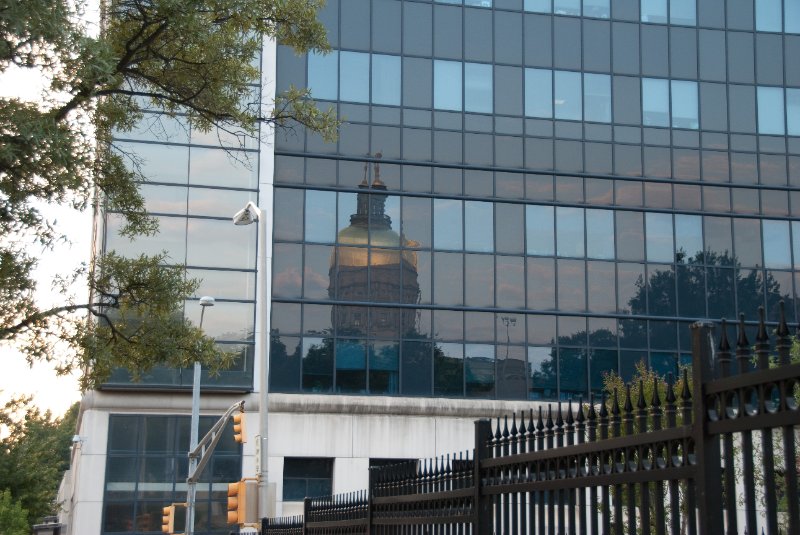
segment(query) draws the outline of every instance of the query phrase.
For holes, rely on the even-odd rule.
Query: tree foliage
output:
[[[64,304],[44,310],[34,300],[36,255],[29,252],[32,242],[47,248],[65,238],[55,223],[45,217],[41,205],[68,204],[79,209],[112,210],[124,216],[123,234],[132,237],[157,233],[156,221],[147,215],[137,184],[146,181],[133,157],[113,148],[113,133],[133,130],[144,109],[162,116],[183,115],[194,130],[226,132],[242,140],[265,133],[269,128],[302,125],[333,140],[338,125],[333,110],[320,111],[309,98],[308,91],[293,88],[274,98],[262,98],[258,61],[263,39],[274,38],[299,52],[329,50],[324,28],[315,16],[323,0],[111,0],[103,2],[102,24],[96,36],[90,35],[81,17],[86,6],[83,0],[11,0],[0,5],[0,74],[10,69],[36,70],[48,80],[42,102],[33,103],[13,98],[0,98],[0,342],[19,341],[29,361],[57,359],[56,346],[63,341],[73,351],[55,363],[59,372],[84,371],[84,388],[103,381],[113,367],[124,363],[136,375],[160,364],[177,365],[176,350],[194,349],[193,358],[215,371],[224,363],[210,342],[180,317],[178,305],[197,285],[183,280],[181,268],[163,267],[164,256],[125,259],[112,254],[54,282],[57,290],[65,293]],[[86,303],[69,299],[66,291],[69,281],[86,278],[94,297]]]
[[[15,518],[19,510],[24,511],[24,533],[28,533],[29,526],[52,514],[57,510],[56,497],[60,480],[64,472],[69,466],[71,439],[75,432],[78,407],[77,402],[61,418],[55,418],[49,411],[41,412],[31,401],[30,397],[14,398],[7,402],[0,413],[0,426],[4,427],[7,433],[0,443],[0,490],[7,491],[10,497],[3,496],[0,505],[1,515],[5,514]],[[0,518],[0,527],[5,525]]]
[[[18,501],[14,500],[9,490],[2,490],[0,493],[0,526],[2,526],[2,535],[29,535],[29,525],[27,519],[27,513]]]

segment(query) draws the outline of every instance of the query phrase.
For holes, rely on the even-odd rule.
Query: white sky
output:
[[[44,306],[62,303],[61,298],[50,287],[55,274],[66,274],[89,260],[91,252],[92,224],[91,212],[80,213],[65,206],[42,206],[42,211],[49,220],[58,222],[57,227],[68,239],[67,243],[60,242],[53,250],[44,250],[39,246],[31,246],[30,252],[40,259],[35,273],[38,283],[37,300]],[[35,404],[60,416],[80,397],[77,375],[58,377],[48,363],[36,363],[31,367],[14,347],[0,344],[0,362],[2,366],[0,376],[0,404],[16,395],[33,395]],[[0,74],[0,97],[17,98],[33,101],[40,101],[45,87],[40,72],[12,68]],[[80,19],[89,35],[97,35],[99,27],[99,0],[76,0],[81,7]],[[78,299],[88,297],[85,284],[72,289]]]
[[[30,368],[25,359],[14,347],[0,344],[0,361],[2,365],[0,376],[0,404],[16,395],[34,395],[34,401],[39,407],[60,415],[80,397],[76,376],[58,377],[48,363],[38,363]],[[65,274],[89,259],[91,239],[91,217],[89,213],[81,213],[62,206],[44,206],[43,212],[49,220],[56,220],[58,229],[67,236],[71,243],[60,244],[53,250],[44,250],[39,246],[31,246],[31,254],[40,258],[36,273],[38,284],[37,300],[44,305],[58,302],[51,288],[52,277],[58,273]],[[33,100],[43,91],[42,83],[37,73],[11,68],[0,77],[0,97],[15,97]],[[75,288],[78,296],[86,295],[85,289]]]

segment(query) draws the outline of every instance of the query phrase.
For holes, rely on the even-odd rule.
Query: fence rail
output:
[[[363,492],[305,500],[303,518],[263,519],[263,534],[401,533],[406,534],[554,534],[657,535],[800,534],[800,495],[797,488],[800,463],[796,446],[800,424],[800,363],[791,364],[792,341],[781,303],[781,317],[771,346],[762,308],[755,343],[748,341],[743,316],[739,321],[734,349],[728,337],[726,320],[722,320],[717,343],[711,324],[693,324],[692,376],[685,368],[678,383],[670,376],[665,389],[656,379],[653,385],[639,384],[586,403],[560,402],[501,419],[476,421],[473,456],[443,457],[371,469],[369,488]]]

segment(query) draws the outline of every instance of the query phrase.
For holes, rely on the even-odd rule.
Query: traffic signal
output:
[[[237,443],[242,443],[246,442],[245,431],[245,416],[243,412],[238,412],[232,416],[233,423],[234,439]]]
[[[186,519],[186,504],[170,504],[172,505],[162,508],[162,532],[166,534],[173,535],[181,534],[185,531]]]
[[[228,485],[228,499],[227,504],[228,514],[227,519],[229,524],[238,524],[240,525],[257,523],[257,482],[253,480],[242,480]]]

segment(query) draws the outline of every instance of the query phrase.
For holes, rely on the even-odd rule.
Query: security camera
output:
[[[247,225],[259,220],[261,213],[258,207],[250,200],[245,207],[233,216],[233,221],[235,225]]]
[[[79,435],[75,434],[72,438],[71,440],[73,444],[78,444],[82,443],[83,439]]]

